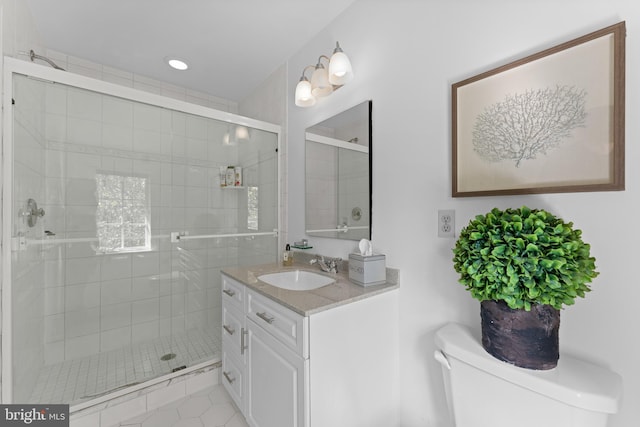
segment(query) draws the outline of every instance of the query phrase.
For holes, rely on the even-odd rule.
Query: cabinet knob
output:
[[[227,325],[223,325],[223,329],[230,335],[233,335],[235,332],[235,330],[231,327]]]
[[[234,290],[230,289],[223,289],[223,293],[231,297],[235,296],[236,292]]]

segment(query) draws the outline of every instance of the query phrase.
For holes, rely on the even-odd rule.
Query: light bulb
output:
[[[312,75],[311,82],[312,90],[312,94],[316,97],[321,97],[326,96],[332,93],[333,89],[332,85],[329,81],[327,72],[322,64],[318,64]]]
[[[343,85],[349,82],[353,77],[352,67],[349,59],[340,47],[338,42],[336,42],[336,47],[329,63],[329,82],[334,85]]]
[[[312,89],[311,84],[306,77],[303,76],[298,83],[296,87],[295,94],[295,104],[300,107],[307,107],[315,105],[316,100],[312,93]]]
[[[249,131],[247,127],[243,126],[237,126],[235,130],[235,136],[236,140],[249,140]]]

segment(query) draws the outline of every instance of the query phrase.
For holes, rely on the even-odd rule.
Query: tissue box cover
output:
[[[385,255],[375,255],[365,256],[353,253],[349,255],[349,280],[362,286],[377,285],[386,283],[386,259]]]

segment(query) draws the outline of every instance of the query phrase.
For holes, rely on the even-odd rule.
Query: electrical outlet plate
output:
[[[443,237],[443,238],[455,236],[455,210],[438,210],[438,237]]]

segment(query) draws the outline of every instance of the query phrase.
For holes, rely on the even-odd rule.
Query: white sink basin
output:
[[[261,275],[258,279],[271,285],[282,289],[303,291],[315,289],[328,285],[335,282],[334,278],[304,270],[295,270],[293,271],[286,271]]]

